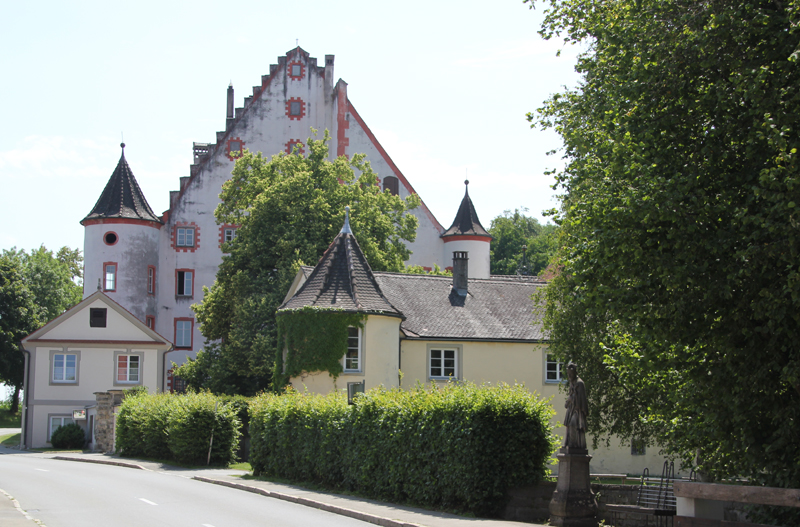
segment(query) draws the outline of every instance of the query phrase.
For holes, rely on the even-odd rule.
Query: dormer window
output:
[[[302,74],[302,66],[299,64],[292,64],[291,71],[291,75],[295,77],[301,76]]]
[[[90,308],[90,327],[100,327],[104,328],[107,327],[107,308]]]

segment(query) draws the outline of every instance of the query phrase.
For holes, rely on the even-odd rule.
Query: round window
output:
[[[118,239],[118,237],[116,233],[112,232],[107,232],[104,236],[104,242],[108,245],[113,245],[117,243]]]

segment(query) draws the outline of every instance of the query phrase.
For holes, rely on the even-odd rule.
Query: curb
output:
[[[147,470],[143,466],[131,463],[116,461],[103,460],[95,459],[77,458],[64,456],[55,456],[51,459],[90,463],[118,466],[128,468],[143,470]]]
[[[365,513],[346,508],[317,501],[310,499],[267,490],[252,486],[231,482],[198,476],[194,476],[192,479],[203,482],[215,484],[246,491],[322,510],[362,521],[383,527],[424,527],[418,524],[410,523]]]
[[[0,488],[0,492],[8,499],[12,502],[15,509],[24,517],[26,521],[29,521],[41,527],[46,527],[42,521],[32,517],[26,511],[22,509],[18,501],[4,490]]]

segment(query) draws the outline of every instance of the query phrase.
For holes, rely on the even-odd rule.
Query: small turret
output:
[[[493,237],[482,227],[468,192],[469,181],[465,180],[465,193],[453,223],[450,228],[441,235],[444,245],[444,261],[448,261],[450,254],[464,253],[464,259],[466,263],[466,252],[472,261],[468,268],[468,278],[490,278],[490,243]]]
[[[126,160],[122,143],[122,153],[117,166],[92,210],[81,222],[84,227],[84,297],[89,296],[95,283],[107,294],[144,322],[147,316],[155,316],[155,295],[159,232],[163,223],[153,212],[143,194]]]

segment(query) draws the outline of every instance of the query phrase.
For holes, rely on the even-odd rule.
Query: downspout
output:
[[[24,363],[23,386],[23,399],[22,403],[21,428],[20,449],[26,449],[26,442],[28,435],[27,411],[29,394],[29,385],[30,367],[31,353],[20,345],[20,349],[25,356]]]
[[[162,356],[162,373],[161,377],[159,381],[161,386],[159,388],[161,393],[165,392],[165,380],[167,375],[166,362],[166,358],[169,353],[174,350],[174,346],[171,344],[170,349],[166,350]]]

